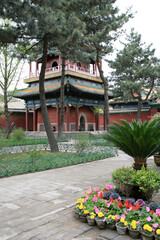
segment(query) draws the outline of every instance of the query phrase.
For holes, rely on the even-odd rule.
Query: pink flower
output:
[[[139,224],[141,222],[137,221],[136,224]]]
[[[103,220],[103,222],[105,222],[107,218],[106,216]]]
[[[96,192],[100,191],[99,190],[99,188],[97,187],[93,190]]]
[[[94,204],[95,213],[98,214],[100,212],[96,206]]]
[[[92,190],[91,186],[88,186],[88,190],[91,191],[92,191]]]
[[[159,224],[158,223],[154,223],[153,226],[154,228],[158,228]]]
[[[156,209],[156,216],[160,216],[160,209]]]
[[[111,202],[108,202],[107,205],[109,208],[111,204]]]
[[[106,188],[107,190],[114,189],[113,185],[108,185],[107,183]]]
[[[125,219],[125,215],[123,214],[122,216],[121,214],[121,218]]]
[[[120,219],[119,215],[115,214],[116,222]]]
[[[149,212],[150,212],[150,208],[148,207],[146,207],[146,211]]]
[[[149,222],[152,220],[150,216],[149,216],[145,219]]]
[[[119,195],[118,200],[122,201],[121,200],[121,197]]]
[[[91,201],[93,201],[97,202],[98,199],[97,198],[95,194]]]

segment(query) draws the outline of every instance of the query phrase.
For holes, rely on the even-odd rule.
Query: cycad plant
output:
[[[152,156],[155,152],[156,153],[160,146],[160,122],[157,121],[147,122],[142,123],[141,121],[136,122],[135,120],[130,123],[124,120],[121,120],[122,125],[116,122],[111,126],[109,127],[109,131],[107,135],[104,136],[104,140],[105,139],[111,142],[117,147],[121,150],[123,151],[130,156],[134,158],[134,169],[139,170],[144,165],[146,168],[146,162],[148,157]]]

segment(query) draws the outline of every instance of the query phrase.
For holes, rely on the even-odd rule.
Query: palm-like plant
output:
[[[104,140],[105,139],[111,142],[117,147],[121,150],[123,151],[130,156],[134,158],[134,169],[138,170],[139,168],[140,170],[143,165],[146,167],[146,162],[148,157],[152,156],[155,152],[156,153],[160,146],[160,122],[156,121],[153,121],[149,123],[145,121],[143,124],[141,121],[136,122],[135,120],[130,123],[124,120],[121,120],[121,124],[114,122],[113,126],[111,126],[110,125],[108,134],[104,136]]]

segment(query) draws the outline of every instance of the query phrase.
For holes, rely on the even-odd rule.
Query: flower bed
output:
[[[121,190],[115,188],[111,185],[107,185],[103,188],[99,189],[99,188],[92,189],[91,187],[88,187],[88,191],[85,193],[84,197],[77,199],[75,206],[75,212],[76,216],[79,215],[85,217],[89,224],[89,226],[91,222],[92,226],[96,223],[99,228],[106,228],[104,227],[115,229],[115,226],[123,227],[125,228],[127,226],[129,230],[133,232],[137,231],[143,235],[151,236],[155,235],[156,239],[159,239],[160,235],[160,204],[153,202],[149,203],[148,205],[141,199],[136,200],[132,198],[133,199],[123,199]]]

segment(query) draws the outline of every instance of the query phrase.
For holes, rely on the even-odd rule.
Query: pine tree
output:
[[[116,94],[121,95],[122,100],[133,100],[138,102],[137,116],[137,120],[140,120],[142,104],[146,102],[151,94],[154,86],[158,84],[160,76],[160,60],[155,55],[155,49],[152,48],[152,45],[147,45],[141,41],[141,35],[137,33],[132,29],[131,33],[126,38],[126,43],[123,43],[124,47],[123,49],[119,51],[117,55],[115,60],[110,62],[110,66],[115,70],[112,73],[114,84],[114,90]]]
[[[83,13],[82,17],[86,24],[86,32],[85,39],[88,46],[92,54],[95,58],[99,71],[101,79],[104,85],[104,112],[106,120],[106,126],[108,126],[110,122],[109,116],[109,112],[108,85],[108,79],[104,77],[104,75],[101,64],[102,57],[114,51],[112,45],[114,40],[116,40],[119,34],[119,30],[123,25],[132,16],[128,10],[125,14],[119,14],[119,9],[115,6],[116,0],[97,0],[93,1],[91,0],[86,2],[90,5]]]

